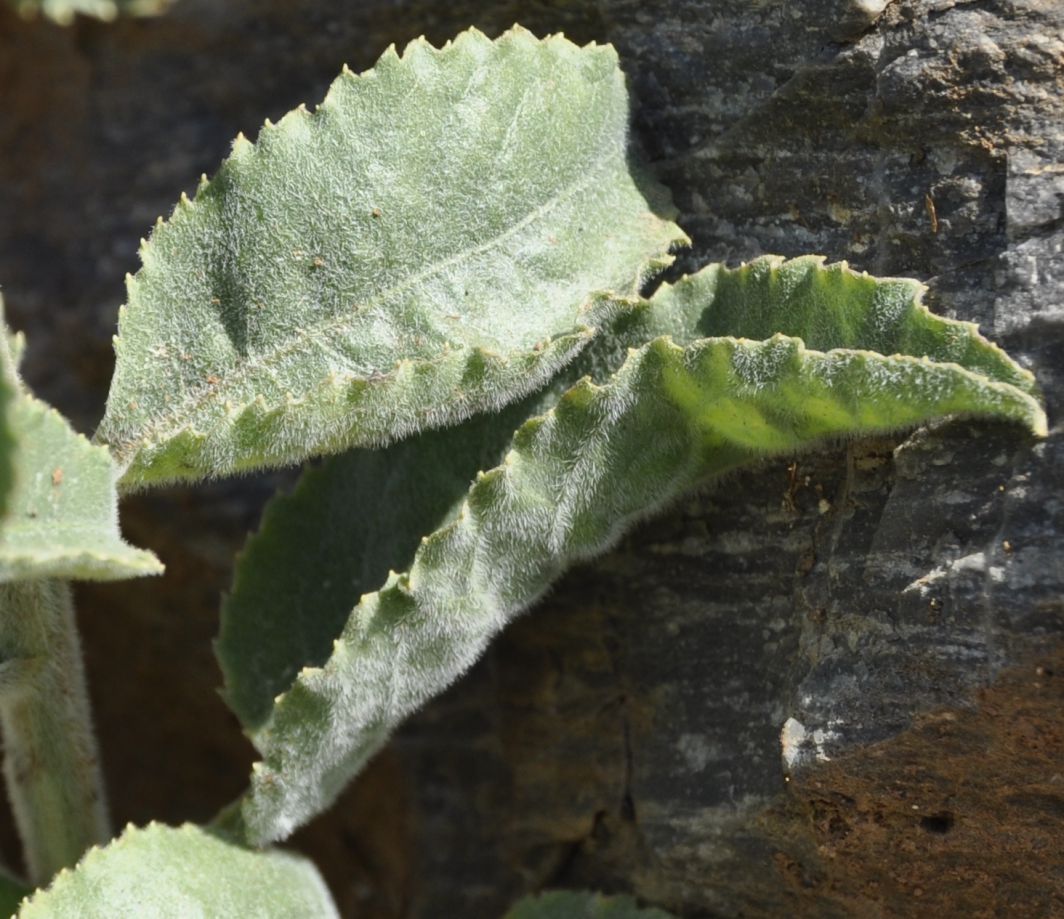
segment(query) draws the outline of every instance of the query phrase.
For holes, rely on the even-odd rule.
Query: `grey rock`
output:
[[[139,236],[226,153],[231,137],[322,93],[341,63],[366,67],[386,44],[425,33],[440,42],[471,23],[496,33],[516,19],[533,29],[615,42],[635,93],[635,136],[673,191],[694,246],[677,270],[713,261],[815,251],[874,273],[927,280],[934,310],[976,322],[1034,371],[1044,390],[1053,431],[1038,445],[1008,427],[958,422],[900,438],[837,447],[737,475],[643,526],[610,555],[568,576],[546,602],[515,625],[461,683],[414,718],[333,811],[294,840],[320,861],[345,912],[361,917],[496,916],[519,893],[556,885],[630,892],[685,916],[1064,914],[1061,641],[1064,630],[1064,450],[1058,420],[1064,385],[1064,7],[1053,0],[813,0],[806,2],[592,0],[486,3],[179,0],[167,18],[61,29],[18,22],[0,5],[0,275],[13,324],[29,332],[28,378],[87,431],[100,415],[110,367],[109,337]],[[218,680],[205,648],[232,556],[274,477],[131,503],[126,530],[164,555],[176,571],[162,584],[86,590],[81,597],[91,673],[117,820],[202,819],[239,791],[250,755],[210,689]]]

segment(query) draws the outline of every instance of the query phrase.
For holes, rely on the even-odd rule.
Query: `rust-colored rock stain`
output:
[[[838,901],[854,916],[1064,917],[1064,647],[1021,669],[1013,670],[978,695],[971,708],[926,714],[900,736],[815,767],[790,782],[790,795],[810,823],[819,864],[814,868],[780,852],[776,866],[804,902]]]

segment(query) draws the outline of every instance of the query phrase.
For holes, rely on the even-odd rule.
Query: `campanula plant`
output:
[[[628,138],[628,94],[613,48],[534,36],[517,27],[494,41],[471,29],[439,50],[420,39],[359,76],[344,69],[316,110],[299,107],[249,140],[239,135],[229,158],[144,241],[115,336],[116,367],[103,420],[91,444],[27,390],[17,373],[22,341],[6,332],[0,344],[0,635],[4,652],[0,699],[8,787],[24,849],[30,887],[19,916],[329,916],[336,909],[313,864],[273,846],[329,806],[404,718],[461,675],[508,622],[531,606],[567,568],[608,549],[636,521],[737,466],[956,415],[1006,419],[1039,436],[1046,426],[1033,378],[969,324],[936,317],[922,303],[923,286],[905,279],[876,279],[815,257],[765,257],[735,268],[713,265],[646,293],[685,239],[666,192],[638,162]],[[161,562],[120,539],[116,507],[123,493],[315,459],[293,491],[272,501],[238,561],[216,644],[227,699],[259,753],[245,794],[207,827],[129,827],[114,841],[107,821],[67,582],[156,574]],[[515,906],[514,917],[573,915],[574,895],[557,894]],[[627,901],[582,897],[586,915],[649,916]],[[11,908],[25,891],[11,879]]]

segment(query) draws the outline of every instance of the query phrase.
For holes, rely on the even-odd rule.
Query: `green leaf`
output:
[[[839,348],[862,349],[887,355],[900,354],[927,358],[942,363],[953,362],[990,379],[1016,386],[1029,394],[1037,391],[1033,375],[1010,359],[1004,351],[981,336],[973,323],[946,319],[932,314],[922,302],[927,288],[915,280],[899,278],[878,278],[851,270],[845,262],[825,266],[822,256],[806,256],[789,260],[776,256],[764,256],[735,269],[713,264],[673,285],[664,284],[654,297],[659,309],[654,314],[658,334],[673,334],[678,342],[719,335],[763,340],[777,333],[801,338],[808,348],[823,351]]]
[[[128,487],[286,463],[355,446],[378,446],[418,430],[451,424],[483,409],[496,409],[542,386],[626,302],[616,297],[590,295],[597,290],[634,294],[648,273],[668,263],[667,249],[686,238],[675,225],[654,213],[670,211],[664,190],[633,169],[627,144],[628,97],[614,50],[607,46],[577,47],[559,35],[540,41],[517,27],[493,42],[473,29],[438,51],[423,40],[410,43],[401,57],[392,49],[365,75],[341,74],[314,114],[301,107],[262,129],[256,145],[240,137],[216,177],[183,202],[142,248],[143,269],[130,281],[115,343],[117,366],[99,439],[112,446]]]
[[[0,522],[0,582],[42,578],[111,580],[162,572],[162,566],[152,553],[131,547],[121,539],[117,518],[116,469],[106,449],[94,445],[77,433],[57,411],[28,393],[18,380],[9,348],[11,339],[4,325],[0,343],[0,378],[13,394],[5,412],[5,426],[14,444],[9,453],[11,483],[6,514]]]
[[[973,325],[933,317],[921,303],[923,286],[909,280],[875,279],[812,256],[786,262],[770,255],[733,270],[714,264],[672,286],[664,284],[655,296],[620,314],[546,389],[499,414],[477,416],[461,426],[407,440],[382,451],[352,450],[305,474],[294,494],[276,499],[266,510],[260,533],[252,537],[238,563],[233,591],[223,604],[217,652],[225,677],[227,701],[247,728],[258,728],[268,716],[275,697],[289,687],[302,666],[320,666],[328,659],[333,642],[360,596],[383,583],[390,569],[406,569],[421,537],[446,523],[476,472],[499,461],[514,429],[528,417],[551,408],[561,394],[585,374],[602,382],[623,363],[628,348],[667,333],[678,343],[691,343],[707,332],[749,337],[777,325],[825,347],[913,349],[916,355],[952,359],[987,370],[990,377],[1031,389],[1033,379],[996,347],[978,336]]]
[[[306,470],[292,495],[280,495],[267,505],[259,532],[251,537],[237,560],[233,591],[222,603],[220,635],[214,647],[225,678],[224,698],[247,728],[258,728],[268,717],[276,696],[289,687],[302,667],[320,665],[328,659],[333,643],[361,595],[381,585],[392,569],[401,570],[409,565],[422,537],[445,524],[461,503],[476,473],[499,462],[519,424],[551,408],[562,394],[586,374],[602,380],[622,364],[629,346],[642,344],[669,322],[671,306],[642,301],[617,316],[609,333],[597,336],[584,351],[543,389],[497,413],[477,415],[458,426],[425,433],[381,450],[354,449]]]
[[[292,919],[296,917],[335,917],[339,914],[314,864],[304,858],[276,850],[250,851],[206,830],[187,824],[177,829],[153,823],[146,828],[127,827],[122,836],[105,847],[91,850],[74,869],[61,871],[47,890],[37,891],[21,908],[18,919],[54,919],[71,916],[80,919],[187,919],[191,917],[226,919]]]
[[[476,416],[459,427],[433,431],[378,451],[356,450],[327,459],[323,465],[305,470],[294,493],[277,497],[267,506],[259,533],[250,538],[237,563],[232,594],[223,601],[220,633],[215,648],[225,679],[224,698],[246,727],[257,727],[267,719],[276,696],[288,688],[304,666],[324,663],[360,595],[382,584],[392,568],[402,569],[410,563],[422,536],[444,524],[460,502],[477,472],[498,462],[516,427],[531,415],[538,396],[507,407],[501,414]]]
[[[255,731],[264,725],[275,696],[286,688],[301,667],[325,664],[350,608],[359,596],[384,580],[390,568],[407,568],[421,536],[449,522],[474,472],[500,457],[515,421],[549,408],[583,373],[604,381],[623,362],[628,348],[667,332],[680,342],[694,342],[718,312],[733,316],[730,329],[741,334],[743,316],[758,317],[769,294],[776,297],[779,315],[764,321],[785,325],[795,314],[808,316],[795,292],[832,303],[823,291],[851,290],[853,314],[886,304],[875,321],[857,322],[842,311],[834,314],[850,320],[840,332],[832,332],[829,323],[806,319],[808,337],[859,348],[868,343],[869,329],[882,341],[918,341],[924,354],[933,350],[913,335],[884,338],[885,330],[932,326],[941,342],[968,341],[960,356],[974,354],[977,366],[989,366],[994,377],[1030,385],[1030,376],[975,333],[973,326],[932,317],[919,302],[922,287],[911,281],[879,281],[838,266],[823,267],[818,259],[781,260],[767,257],[736,270],[711,266],[618,316],[608,334],[599,336],[546,390],[499,416],[483,416],[458,428],[402,443],[382,452],[354,451],[307,473],[294,494],[275,501],[239,563],[233,593],[224,606],[218,652],[226,678],[226,697],[247,727]],[[1033,427],[1044,424],[1040,409],[1030,399],[1021,399]],[[352,745],[377,742],[355,735]],[[327,546],[321,544],[320,532],[331,533]]]
[[[599,335],[543,389],[497,413],[477,415],[458,426],[425,433],[379,450],[354,449],[306,470],[292,495],[279,495],[266,507],[259,532],[251,536],[237,561],[232,593],[222,601],[220,635],[214,646],[225,680],[224,698],[247,729],[257,728],[267,719],[276,696],[290,686],[302,667],[324,664],[359,597],[382,584],[392,569],[402,570],[409,565],[422,537],[447,523],[461,503],[476,473],[500,461],[517,427],[532,416],[550,410],[564,392],[585,375],[604,380],[623,363],[628,349],[667,331],[690,338],[685,315],[669,301],[639,301],[616,316],[608,333]]]
[[[950,364],[905,356],[888,357],[861,350],[811,351],[795,338],[778,335],[762,342],[724,338],[702,339],[682,348],[662,337],[633,352],[620,370],[602,387],[586,379],[568,391],[551,411],[522,425],[501,465],[479,476],[452,520],[423,539],[406,574],[390,574],[380,591],[362,596],[323,666],[307,667],[251,736],[262,755],[243,806],[244,831],[254,843],[280,838],[327,805],[380,746],[397,723],[461,674],[509,619],[534,602],[568,566],[605,550],[635,521],[714,476],[768,455],[792,453],[834,438],[898,430],[944,416],[977,415],[1016,420],[1037,432],[1045,429],[1043,410],[1027,392]]]
[[[32,18],[37,15],[43,15],[62,25],[67,25],[73,22],[76,15],[83,15],[107,21],[113,20],[120,15],[141,16],[154,15],[163,11],[172,0],[9,0],[19,14],[27,18]]]
[[[525,898],[512,907],[502,919],[673,919],[672,914],[657,908],[640,908],[633,898],[625,896],[606,896],[599,893],[556,891]]]

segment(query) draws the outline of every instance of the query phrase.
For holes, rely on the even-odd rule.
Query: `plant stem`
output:
[[[51,579],[0,584],[0,716],[5,746],[4,773],[31,883],[43,884],[62,868],[72,866],[91,845],[108,841],[110,832],[69,584]]]

